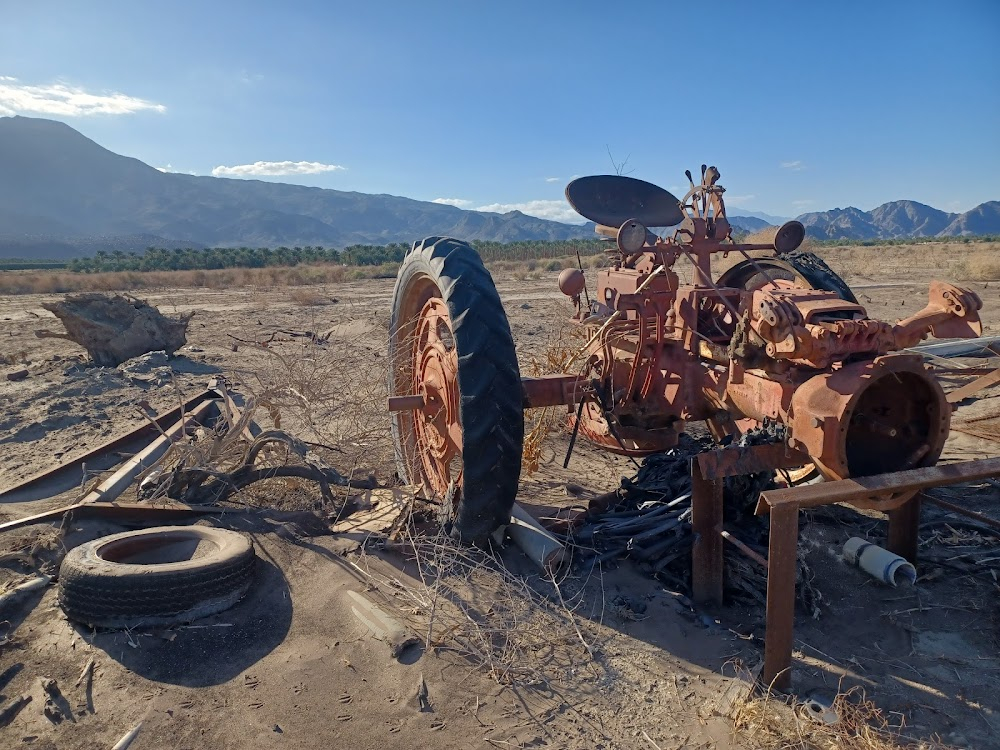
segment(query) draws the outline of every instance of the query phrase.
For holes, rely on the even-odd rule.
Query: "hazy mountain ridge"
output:
[[[0,255],[67,257],[92,252],[96,241],[108,249],[141,250],[148,246],[266,246],[380,244],[411,241],[433,235],[450,235],[472,240],[514,241],[540,239],[561,240],[593,236],[593,225],[573,225],[531,217],[515,210],[504,214],[470,211],[440,204],[387,195],[375,195],[269,182],[164,173],[137,160],[112,153],[61,122],[34,118],[0,117]]]
[[[99,249],[131,251],[153,246],[169,247],[317,245],[328,247],[406,242],[432,235],[450,235],[473,241],[563,240],[594,237],[593,224],[573,225],[529,216],[517,211],[500,214],[465,210],[447,205],[382,194],[378,195],[251,180],[205,177],[162,172],[133,158],[112,153],[64,123],[38,118],[0,117],[0,256],[62,258],[90,254]],[[1000,233],[1000,201],[990,201],[962,214],[950,214],[914,201],[893,201],[868,212],[852,207],[800,215],[809,235],[821,239],[885,239],[898,237]],[[734,210],[729,219],[736,230],[755,233],[777,216]]]

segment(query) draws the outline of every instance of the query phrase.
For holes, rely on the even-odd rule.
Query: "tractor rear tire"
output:
[[[470,245],[452,238],[430,237],[416,244],[401,264],[394,291],[389,335],[389,395],[409,395],[422,388],[421,373],[428,357],[437,357],[440,363],[432,366],[436,379],[448,381],[439,391],[442,401],[457,404],[457,412],[444,415],[422,410],[395,412],[392,417],[392,431],[399,477],[412,484],[423,483],[453,507],[447,508],[452,536],[464,543],[485,546],[491,534],[509,522],[520,476],[524,429],[521,379],[511,330],[495,284],[477,252]],[[433,338],[434,346],[421,350],[422,311],[433,310],[438,331]],[[456,455],[444,454],[437,465],[430,449],[444,442],[451,429],[462,434]]]
[[[716,284],[721,287],[749,289],[759,288],[768,282],[768,278],[792,281],[816,289],[834,292],[843,300],[856,304],[857,300],[847,283],[820,258],[812,253],[804,251],[797,251],[774,258],[763,258],[741,261],[723,273]],[[764,274],[758,271],[758,267],[763,270]]]

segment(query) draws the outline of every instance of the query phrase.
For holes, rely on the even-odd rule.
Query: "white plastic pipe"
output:
[[[879,546],[857,537],[852,537],[845,543],[843,553],[844,558],[847,562],[860,568],[876,579],[891,586],[896,587],[900,581],[911,585],[915,584],[917,576],[915,567],[903,558]]]
[[[566,551],[564,545],[542,526],[526,511],[516,503],[512,507],[510,524],[507,528],[507,532],[513,540],[529,558],[547,573],[552,574],[556,573],[566,560]]]

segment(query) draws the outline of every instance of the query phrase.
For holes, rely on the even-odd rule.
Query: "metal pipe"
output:
[[[393,396],[388,397],[388,412],[415,411],[422,410],[425,405],[424,395],[418,394],[413,395]]]
[[[767,559],[762,556],[740,540],[724,529],[721,533],[722,538],[732,544],[748,557],[761,565],[766,569],[768,564]]]

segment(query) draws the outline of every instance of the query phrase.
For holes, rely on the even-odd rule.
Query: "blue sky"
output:
[[[608,150],[637,177],[683,191],[683,170],[712,162],[721,170],[730,208],[784,215],[851,205],[864,209],[905,197],[957,212],[1000,197],[1000,0],[786,2],[435,2],[189,2],[157,3],[0,0],[0,112],[61,119],[109,149],[173,171],[241,176],[422,199],[453,199],[466,208],[520,209],[549,218],[573,218],[561,195],[571,176],[613,171]]]

